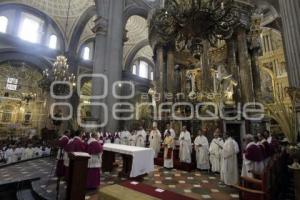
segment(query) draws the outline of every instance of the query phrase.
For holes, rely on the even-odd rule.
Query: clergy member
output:
[[[247,134],[244,139],[245,145],[246,146],[243,153],[243,160],[241,176],[253,178],[254,167],[255,159],[256,161],[256,156],[258,152],[258,148],[254,141],[253,135]]]
[[[170,132],[170,136],[174,138],[176,137],[175,131],[174,130],[171,126],[170,123],[167,123],[166,125],[166,129],[164,133],[164,136],[165,138],[168,131]]]
[[[222,152],[223,160],[223,162],[221,172],[221,180],[227,185],[233,185],[238,184],[239,177],[238,168],[237,154],[239,153],[239,147],[237,143],[229,134],[225,134],[224,137],[225,137],[225,141]]]
[[[191,156],[192,148],[190,132],[186,129],[186,126],[183,126],[179,138],[180,145],[179,154],[180,161],[186,163],[191,163]]]
[[[269,162],[270,158],[272,154],[271,145],[268,143],[266,135],[259,133],[258,132],[258,137],[260,141],[261,146],[262,144],[264,155],[264,165],[267,166]]]
[[[114,144],[121,144],[120,135],[122,133],[118,132],[115,132],[114,137]]]
[[[160,153],[161,143],[161,134],[157,127],[157,125],[155,122],[153,125],[153,129],[150,133],[149,139],[150,145],[149,147],[154,150],[155,154],[155,158],[157,158],[159,151]]]
[[[196,153],[197,169],[202,170],[209,170],[210,166],[209,161],[209,144],[207,139],[206,136],[204,136],[201,130],[198,130],[198,135],[195,139],[194,144],[194,148]]]
[[[164,149],[164,167],[168,169],[172,169],[173,167],[173,153],[174,143],[174,139],[171,135],[171,132],[169,131],[167,131],[165,135],[164,142],[163,141]]]
[[[136,146],[136,135],[135,131],[132,131],[129,137],[129,146]]]
[[[211,143],[210,146],[209,150],[210,156],[211,167],[211,171],[215,173],[220,173],[221,168],[222,164],[222,159],[221,154],[222,156],[222,151],[224,143],[223,139],[220,137],[220,133],[217,129],[214,133],[214,138]]]
[[[65,179],[68,180],[69,172],[68,173],[69,167],[69,159],[68,154],[72,152],[85,152],[86,148],[86,146],[83,140],[82,141],[83,132],[80,131],[80,130],[76,130],[78,131],[75,131],[74,136],[72,139],[70,139],[64,150],[64,156],[65,174]]]
[[[254,136],[254,141],[256,145],[259,152],[257,156],[259,157],[258,162],[257,160],[254,164],[254,170],[255,174],[262,174],[265,166],[264,159],[264,148],[262,144],[261,145],[257,135]]]
[[[64,153],[64,149],[68,143],[69,141],[69,131],[65,131],[63,135],[58,141],[58,147],[59,147],[57,155],[57,159],[56,172],[56,176],[59,177],[63,177],[64,175],[64,170],[65,172],[64,166],[64,162],[63,157]]]
[[[91,138],[88,140],[87,145],[87,153],[89,153],[91,157],[88,161],[88,168],[87,179],[86,188],[89,189],[96,189],[99,187],[100,183],[100,177],[101,159],[101,155],[103,151],[103,149],[102,145],[98,142],[99,138],[99,135],[96,133],[92,133]]]
[[[140,126],[139,129],[136,134],[136,146],[141,147],[145,147],[146,140],[147,134],[143,128],[144,127]]]
[[[129,141],[130,133],[125,127],[124,131],[122,131],[120,136],[121,144],[124,145],[129,145]]]

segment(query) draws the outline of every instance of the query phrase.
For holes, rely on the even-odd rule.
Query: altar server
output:
[[[224,143],[223,139],[220,136],[220,132],[216,130],[214,133],[214,138],[211,143],[210,146],[209,150],[210,156],[211,167],[211,171],[215,173],[219,173],[221,169],[222,163],[222,151]]]
[[[68,180],[69,172],[68,174],[69,160],[68,154],[72,152],[85,152],[86,148],[86,146],[83,140],[81,139],[83,134],[80,130],[76,130],[74,134],[74,138],[70,139],[68,143],[65,147],[64,152],[64,160],[65,172],[65,176],[66,180]]]
[[[191,163],[191,158],[192,146],[190,133],[186,128],[186,126],[183,126],[179,138],[180,146],[179,153],[179,157],[181,162],[190,163]]]
[[[221,171],[221,180],[227,185],[233,185],[238,184],[239,177],[238,172],[237,154],[239,153],[239,147],[237,143],[229,134],[225,134],[225,141],[222,152],[223,159],[223,163]]]
[[[173,153],[174,143],[174,139],[171,135],[171,132],[169,131],[167,131],[165,135],[164,142],[163,141],[164,149],[164,167],[168,169],[172,169],[173,167]]]
[[[129,143],[130,132],[125,128],[125,130],[121,132],[120,138],[121,142],[121,144],[126,145],[130,144]]]
[[[91,138],[88,140],[87,145],[87,154],[88,152],[91,156],[91,157],[88,161],[88,170],[86,188],[89,189],[97,189],[100,184],[100,178],[101,158],[103,150],[103,149],[102,145],[98,142],[98,134],[96,133],[92,133]]]
[[[164,133],[164,137],[166,137],[166,135],[169,131],[170,132],[170,136],[174,138],[176,137],[176,135],[174,130],[171,126],[170,123],[167,123],[165,132]]]
[[[58,150],[57,157],[56,174],[57,177],[63,177],[64,175],[65,168],[64,165],[63,157],[64,153],[64,149],[68,143],[69,141],[69,131],[65,131],[62,137],[59,139],[57,144],[59,148]]]
[[[159,130],[157,128],[157,124],[155,124],[153,125],[153,129],[150,133],[149,139],[150,145],[149,147],[153,149],[155,153],[155,158],[157,158],[159,151],[160,153],[161,145],[161,134]]]
[[[136,146],[141,147],[145,147],[145,145],[147,134],[143,128],[144,127],[140,126],[139,129],[136,134]]]
[[[198,135],[196,138],[194,142],[194,146],[196,154],[197,165],[197,169],[203,170],[207,170],[210,168],[209,161],[209,144],[207,139],[206,136],[204,136],[201,130],[198,131]]]
[[[129,137],[129,146],[136,146],[136,133],[133,131]]]

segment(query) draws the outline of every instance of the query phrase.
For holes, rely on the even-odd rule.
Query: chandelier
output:
[[[40,87],[45,91],[49,91],[51,83],[58,81],[68,82],[70,83],[72,87],[76,86],[76,77],[74,74],[69,72],[69,68],[68,61],[66,57],[62,55],[59,56],[58,55],[53,65],[52,69],[47,69],[43,70],[42,75],[43,73],[43,78],[39,83]],[[54,88],[55,92],[58,94],[63,94],[69,91],[70,89],[67,85],[63,84],[56,84]]]
[[[150,35],[150,42],[154,39],[165,44],[175,41],[175,46],[177,51],[189,50],[194,57],[198,57],[202,54],[203,48],[203,41],[208,41],[212,46],[216,46],[217,41],[227,39],[231,37],[233,33],[235,25],[237,25],[239,19],[239,15],[234,5],[234,0],[166,0],[161,8],[154,11],[150,19],[149,27]],[[151,39],[151,34],[156,35]]]
[[[76,77],[73,73],[69,73],[69,66],[66,57],[61,55],[62,56],[57,56],[56,60],[53,65],[52,71],[49,71],[49,69],[45,69],[43,72],[43,75],[45,78],[52,79],[52,81],[65,81],[70,82],[74,87],[76,84]]]

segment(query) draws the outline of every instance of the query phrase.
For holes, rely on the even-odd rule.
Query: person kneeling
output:
[[[168,169],[172,169],[173,167],[173,154],[174,140],[172,136],[171,135],[170,131],[167,131],[165,137],[163,144],[164,144],[164,167]]]

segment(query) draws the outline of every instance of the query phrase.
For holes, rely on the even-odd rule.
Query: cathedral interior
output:
[[[117,187],[127,187],[128,179],[118,178],[118,170],[111,173],[101,172],[100,190],[85,193],[85,199],[146,199],[244,199],[248,200],[265,199],[300,199],[300,170],[287,167],[300,160],[300,14],[300,0],[0,0],[0,161],[0,199],[69,199],[76,200],[81,198],[69,198],[72,192],[71,181],[63,181],[53,175],[55,170],[58,138],[67,130],[81,130],[87,133],[97,132],[108,135],[125,131],[135,132],[141,126],[149,136],[154,126],[163,133],[169,123],[175,131],[174,139],[179,138],[184,126],[190,132],[192,143],[202,129],[209,142],[213,139],[215,130],[230,134],[241,148],[238,157],[239,175],[243,164],[244,138],[248,135],[256,136],[266,131],[278,139],[288,156],[278,155],[274,162],[278,167],[269,167],[274,171],[261,173],[259,189],[244,185],[241,177],[240,184],[229,186],[220,183],[220,174],[196,170],[196,152],[192,153],[192,163],[188,165],[181,163],[174,158],[174,169],[170,171],[163,168],[163,149],[154,161],[155,171],[142,178],[143,187],[138,194],[125,190],[121,197]],[[10,145],[20,147],[24,146],[41,146],[52,150],[40,157],[9,163],[5,152]],[[160,188],[168,194],[151,194],[149,187]],[[117,155],[116,160],[120,168],[126,164],[120,161],[122,156]],[[173,157],[181,152],[179,144],[177,154],[175,149]]]

